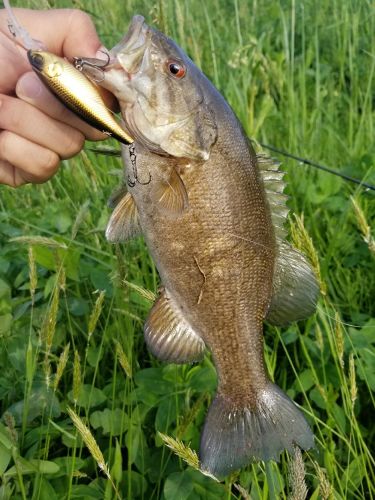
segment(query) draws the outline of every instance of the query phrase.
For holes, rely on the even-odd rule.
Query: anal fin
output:
[[[106,237],[109,242],[114,243],[124,242],[133,237],[135,237],[141,234],[141,229],[139,223],[137,209],[133,198],[131,194],[127,192],[121,198],[117,193],[117,198],[113,197],[112,203],[117,203],[112,213],[106,229]]]
[[[172,298],[168,297],[164,290],[155,303],[144,326],[144,332],[145,340],[151,352],[160,360],[176,363],[186,363],[198,361],[203,357],[205,349],[205,343],[184,318],[180,309]]]

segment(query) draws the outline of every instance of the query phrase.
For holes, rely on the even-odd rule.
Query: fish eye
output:
[[[186,69],[183,64],[178,61],[170,60],[168,60],[166,65],[168,70],[170,74],[179,79],[184,77],[186,73]]]

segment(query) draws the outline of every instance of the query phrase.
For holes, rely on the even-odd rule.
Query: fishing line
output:
[[[339,172],[326,166],[316,163],[311,160],[299,157],[293,154],[279,149],[273,146],[269,145],[259,142],[262,147],[274,152],[282,155],[304,164],[311,166],[329,173],[340,177],[346,180],[357,184],[367,189],[375,191],[375,185],[369,184],[360,180]]]
[[[323,315],[327,317],[335,322],[337,322],[342,325],[358,329],[365,329],[369,328],[374,329],[374,325],[358,325],[345,322],[340,318],[337,319],[336,317],[331,315],[327,312],[318,304],[316,308],[316,310],[320,312]]]
[[[311,160],[304,158],[299,157],[293,154],[279,149],[273,146],[269,145],[260,142],[256,142],[264,148],[276,153],[278,153],[284,156],[313,167],[321,170],[333,175],[339,176],[345,180],[356,184],[365,189],[375,191],[375,185],[370,184],[358,179],[339,172],[326,166],[317,163]],[[121,152],[119,150],[107,148],[86,148],[90,151],[99,154],[110,156],[121,156]]]

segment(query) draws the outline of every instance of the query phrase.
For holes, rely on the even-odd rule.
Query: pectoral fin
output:
[[[280,326],[295,321],[306,318],[315,312],[319,291],[319,286],[315,275],[310,265],[302,254],[286,242],[278,241],[278,253],[275,264],[273,294],[267,315],[266,320],[272,324]]]
[[[109,221],[106,230],[106,237],[109,242],[113,243],[124,242],[131,238],[141,234],[141,229],[139,223],[137,209],[133,198],[130,193],[123,194],[122,196],[113,197],[112,203],[116,204]]]
[[[205,344],[199,335],[195,332],[184,318],[180,309],[172,298],[168,297],[164,290],[151,310],[148,318],[144,327],[144,332],[145,340],[151,352],[160,360],[176,363],[186,363],[198,361],[203,357],[205,349]]]
[[[164,181],[157,182],[152,192],[152,197],[164,213],[171,215],[180,215],[188,206],[188,195],[184,183],[179,175],[174,168],[172,168],[168,181]]]

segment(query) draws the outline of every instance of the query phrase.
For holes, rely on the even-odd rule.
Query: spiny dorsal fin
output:
[[[198,361],[203,357],[205,349],[205,344],[201,337],[196,333],[185,319],[180,309],[173,299],[167,295],[166,291],[163,291],[151,310],[144,327],[144,332],[145,340],[151,352],[160,360],[176,363],[184,363]]]
[[[109,221],[106,230],[106,237],[109,242],[114,243],[124,242],[133,237],[135,237],[141,234],[141,229],[139,223],[137,209],[133,198],[130,193],[125,193],[121,199],[118,195],[114,202],[116,204]]]
[[[263,154],[258,154],[257,158],[260,173],[263,179],[266,195],[270,206],[272,222],[275,228],[277,247],[273,284],[273,293],[269,310],[266,319],[269,323],[280,326],[308,317],[315,311],[319,293],[319,286],[312,268],[303,255],[289,244],[285,239],[287,231],[284,226],[289,210],[286,203],[288,197],[282,193],[286,184],[283,181],[284,172],[280,171],[278,162]]]
[[[271,216],[277,239],[285,239],[287,232],[284,227],[285,220],[289,212],[286,202],[288,198],[283,192],[285,185],[283,180],[284,172],[279,170],[280,163],[263,154],[257,154],[257,160],[260,173],[263,179],[266,194],[271,210]]]
[[[172,168],[169,179],[166,181],[161,181],[156,184],[152,192],[152,197],[165,214],[174,215],[180,215],[188,206],[188,195],[184,184],[180,176],[174,168]]]

